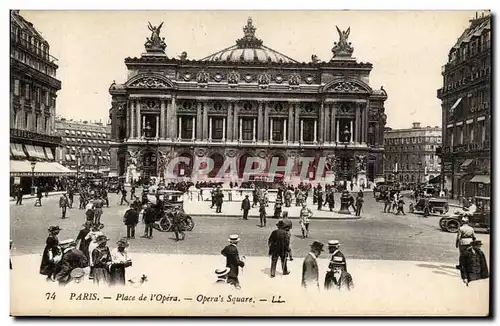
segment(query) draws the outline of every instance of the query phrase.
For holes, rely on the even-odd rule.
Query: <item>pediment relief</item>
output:
[[[160,75],[140,75],[134,77],[126,83],[127,87],[139,88],[143,88],[164,89],[173,88],[173,83],[169,79],[164,76]]]
[[[326,84],[323,90],[327,92],[338,93],[343,93],[366,94],[372,92],[371,88],[366,84],[361,81],[357,80],[338,80],[334,81],[329,82],[331,83]]]

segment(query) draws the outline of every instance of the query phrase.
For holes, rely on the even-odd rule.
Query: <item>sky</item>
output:
[[[107,121],[111,100],[108,90],[111,82],[124,83],[127,79],[127,71],[123,60],[127,57],[139,57],[144,50],[144,43],[150,32],[147,27],[149,20],[154,26],[164,22],[161,32],[167,44],[167,57],[178,57],[182,51],[186,51],[190,59],[201,59],[224,48],[234,45],[236,39],[243,37],[243,29],[248,17],[252,17],[257,36],[269,47],[302,62],[309,62],[312,54],[316,54],[323,61],[331,60],[333,43],[338,40],[336,25],[342,30],[351,29],[349,40],[354,48],[353,56],[360,62],[369,62],[374,65],[370,77],[370,86],[376,90],[383,86],[389,95],[385,105],[388,128],[409,128],[412,122],[421,122],[423,126],[441,126],[441,101],[436,98],[437,89],[442,87],[441,67],[446,63],[449,51],[476,13],[472,11],[200,11],[22,11],[21,15],[31,22],[50,44],[50,53],[59,60],[58,79],[62,80],[62,89],[58,94],[57,115],[78,120]]]

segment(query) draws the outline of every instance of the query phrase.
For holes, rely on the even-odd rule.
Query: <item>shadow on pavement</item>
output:
[[[421,267],[433,269],[437,269],[432,273],[439,274],[440,274],[452,277],[460,277],[459,272],[455,267],[455,266],[446,265],[440,264],[442,265],[429,264],[421,263],[423,264],[418,264],[415,266],[420,267]]]

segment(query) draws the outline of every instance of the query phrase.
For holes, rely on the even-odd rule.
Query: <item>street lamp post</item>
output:
[[[35,191],[34,178],[34,173],[36,165],[36,162],[31,162],[31,194],[32,196],[35,195]]]

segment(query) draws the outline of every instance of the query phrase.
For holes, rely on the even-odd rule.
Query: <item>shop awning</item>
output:
[[[26,150],[28,153],[29,157],[34,158],[38,158],[38,154],[33,145],[32,145],[27,144],[23,146],[25,146]]]
[[[43,147],[38,146],[34,146],[35,150],[37,154],[37,157],[41,159],[47,159],[46,153],[45,152],[43,148]]]
[[[490,184],[490,181],[491,179],[489,175],[476,175],[468,182],[473,183],[479,183]]]
[[[457,100],[450,109],[450,111],[456,110],[455,109],[460,103],[462,99],[463,98],[458,98]]]
[[[466,159],[462,165],[461,164],[461,168],[466,168],[474,161],[471,159]]]
[[[16,157],[22,158],[26,158],[26,155],[22,147],[22,144],[19,144],[11,143],[10,146],[12,153],[13,156]]]
[[[54,155],[53,157],[52,150],[50,148],[46,148],[46,146],[44,149],[46,156],[49,160],[54,160]]]
[[[72,171],[58,163],[54,162],[36,162],[33,174],[35,176],[68,176],[74,174]],[[10,160],[10,175],[14,177],[28,176],[32,176],[32,169],[31,162],[26,160],[22,161],[14,160]]]

